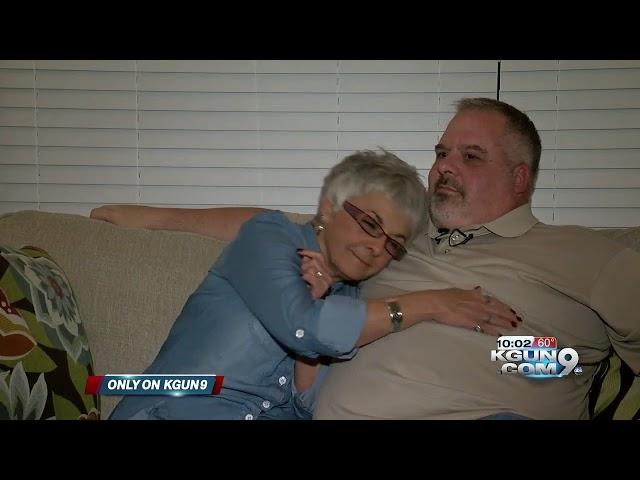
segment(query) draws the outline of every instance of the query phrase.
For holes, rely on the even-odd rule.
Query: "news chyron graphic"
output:
[[[215,395],[219,394],[223,384],[224,376],[218,375],[186,374],[158,374],[154,375],[138,374],[124,374],[120,375],[108,374],[101,376],[90,376],[87,380],[85,388],[85,394],[112,395],[151,395],[158,396]]]
[[[578,366],[579,356],[574,348],[565,348],[558,350],[556,337],[514,336],[502,336],[497,339],[497,348],[491,351],[491,361],[496,362],[503,362],[498,370],[499,374],[519,374],[533,379],[554,378],[565,377],[572,373],[578,375],[582,374],[582,367]]]

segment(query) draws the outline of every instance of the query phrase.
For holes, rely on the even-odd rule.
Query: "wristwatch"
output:
[[[391,322],[391,332],[395,333],[401,330],[403,315],[399,303],[394,301],[389,301],[391,302],[387,302],[387,305]]]

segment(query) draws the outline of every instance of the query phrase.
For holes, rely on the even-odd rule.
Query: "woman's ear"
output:
[[[318,209],[320,216],[320,220],[324,223],[330,222],[333,215],[333,204],[328,198],[324,198],[320,200]]]

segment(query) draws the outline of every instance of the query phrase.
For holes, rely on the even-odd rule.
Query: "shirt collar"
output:
[[[481,230],[486,233],[491,232],[499,236],[510,238],[521,236],[530,230],[539,220],[533,215],[530,202],[514,209],[500,217],[490,222],[484,224],[474,225],[465,228],[464,232]],[[438,230],[429,217],[427,228],[427,234],[430,238],[434,239],[442,234]]]
[[[305,240],[305,245],[301,246],[301,248],[304,248],[317,251],[320,251],[320,247],[314,227],[312,222],[310,221],[305,224],[301,225],[301,229],[303,236]]]

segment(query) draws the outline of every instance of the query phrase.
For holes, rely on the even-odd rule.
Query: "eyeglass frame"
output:
[[[380,238],[385,235],[386,239],[384,245],[385,251],[394,259],[400,261],[407,253],[406,247],[396,240],[389,236],[375,219],[370,215],[348,201],[343,201],[343,209],[353,218],[363,231],[373,238]],[[366,229],[361,222],[361,218],[365,218],[373,224],[379,230],[382,235],[375,235]],[[400,253],[396,257],[389,248],[388,243],[396,246]]]

